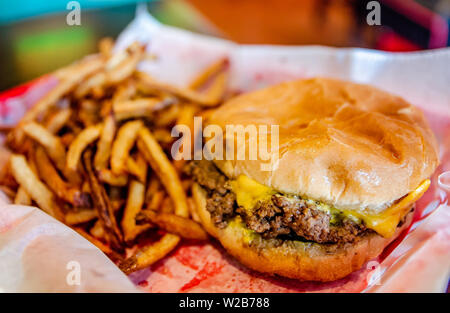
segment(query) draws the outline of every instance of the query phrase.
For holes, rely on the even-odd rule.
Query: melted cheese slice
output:
[[[395,203],[390,207],[381,213],[377,214],[366,214],[359,212],[344,210],[338,210],[325,204],[319,204],[318,209],[325,211],[331,214],[335,214],[336,212],[357,222],[363,221],[366,226],[384,237],[388,238],[394,235],[397,226],[401,219],[405,214],[410,205],[420,198],[430,186],[430,180],[426,179],[416,189]],[[237,179],[231,182],[231,186],[233,191],[236,195],[237,204],[242,207],[250,214],[258,201],[263,201],[268,199],[277,192],[269,187],[263,185],[244,175],[240,175]]]
[[[251,214],[253,209],[258,201],[268,200],[272,195],[276,193],[272,188],[263,185],[248,177],[244,175],[240,175],[237,179],[231,182],[231,186],[233,191],[236,195],[236,200],[239,206],[243,207],[247,212],[249,214]]]

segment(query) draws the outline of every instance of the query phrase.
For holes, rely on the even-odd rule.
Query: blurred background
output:
[[[150,13],[161,22],[196,32],[229,39],[241,43],[256,44],[305,45],[323,45],[341,47],[361,47],[395,52],[433,49],[449,46],[450,0],[382,0],[376,1],[354,0],[171,0],[152,1],[120,0],[79,0],[81,11],[81,25],[68,25],[66,21],[68,1],[58,0],[47,1],[29,0],[18,0],[12,1],[0,0],[0,91],[31,80],[95,51],[98,40],[106,36],[116,37],[134,17],[137,2],[147,2]],[[369,25],[366,18],[375,6],[380,8],[380,25]]]

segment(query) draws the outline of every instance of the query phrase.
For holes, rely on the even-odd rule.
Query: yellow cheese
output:
[[[358,223],[363,221],[366,226],[384,237],[389,238],[394,234],[399,222],[409,205],[418,200],[430,186],[430,180],[428,179],[420,184],[418,188],[407,195],[380,214],[365,214],[358,212],[346,210],[339,210],[323,203],[316,204],[318,209],[327,212],[332,215],[331,223],[338,220],[337,216],[341,216],[349,218]],[[242,207],[250,214],[258,201],[263,201],[268,199],[277,192],[271,188],[263,185],[244,175],[240,175],[237,179],[231,182],[231,186],[233,191],[236,195],[237,204]],[[313,200],[305,199],[308,201],[315,201]]]
[[[240,175],[237,179],[231,182],[231,186],[233,191],[236,195],[236,200],[239,206],[243,207],[250,214],[253,208],[254,208],[258,201],[263,201],[269,199],[272,195],[276,193],[272,188],[263,185],[248,177],[244,175]]]
[[[409,205],[419,200],[429,187],[431,182],[428,178],[420,184],[418,188],[411,192],[382,213],[375,215],[366,215],[360,217],[368,228],[372,229],[384,237],[388,238],[394,235],[397,226],[400,220],[405,213],[404,211],[408,209]]]

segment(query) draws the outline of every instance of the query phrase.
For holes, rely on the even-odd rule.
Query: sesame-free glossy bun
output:
[[[245,160],[214,161],[230,179],[244,174],[264,185],[269,186],[283,193],[298,195],[330,204],[336,207],[360,211],[369,210],[376,212],[382,211],[394,201],[415,189],[421,182],[432,174],[438,164],[438,152],[437,143],[421,111],[401,98],[370,86],[330,79],[317,78],[288,82],[239,96],[228,101],[211,115],[206,123],[217,124],[225,130],[225,125],[279,125],[279,149],[270,153],[279,155],[278,167],[271,166],[268,171],[262,171],[261,165],[269,162],[259,159],[251,162],[246,154]],[[248,140],[245,144],[248,152]]]
[[[401,227],[398,227],[393,237],[385,238],[373,232],[365,235],[355,243],[335,244],[322,244],[307,242],[285,240],[281,243],[275,239],[262,239],[261,237],[249,238],[248,231],[245,226],[230,222],[225,229],[218,229],[210,219],[210,214],[206,209],[206,192],[198,185],[194,183],[193,192],[197,213],[203,226],[208,233],[219,240],[228,253],[233,256],[246,266],[257,271],[269,274],[275,274],[290,278],[311,281],[332,281],[342,278],[359,269],[368,261],[380,255],[384,248],[398,236],[401,232],[409,226],[412,220],[413,214],[409,213],[406,217]]]

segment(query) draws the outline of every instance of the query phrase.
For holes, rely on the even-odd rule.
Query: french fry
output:
[[[98,216],[96,211],[94,210],[89,210],[85,209],[87,210],[82,210],[75,212],[70,212],[66,213],[65,218],[65,223],[69,225],[75,225],[85,223],[95,219]]]
[[[50,133],[55,134],[66,124],[70,117],[72,113],[70,109],[68,108],[64,108],[66,109],[62,109],[54,114],[51,118],[49,118],[45,124],[45,127]]]
[[[117,101],[113,103],[113,110],[115,118],[119,121],[122,120],[133,118],[151,117],[153,112],[161,109],[173,103],[170,99],[165,100],[157,98],[139,98],[141,99],[131,100]]]
[[[225,68],[228,63],[228,59],[226,58],[222,58],[217,61],[213,63],[209,66],[192,80],[188,87],[193,90],[198,89],[201,87],[211,79],[211,77],[218,73],[221,70]]]
[[[139,132],[138,147],[150,164],[152,168],[159,177],[161,181],[174,203],[176,214],[183,217],[187,217],[189,213],[187,208],[186,197],[176,170],[170,162],[160,146],[147,128],[143,127]]]
[[[35,151],[35,155],[34,159],[36,163],[37,171],[42,180],[46,183],[49,188],[60,198],[70,203],[76,207],[86,207],[90,206],[90,199],[88,194],[83,192],[77,188],[72,186],[69,186],[66,182],[62,180],[57,171],[53,166],[45,152],[41,147],[37,147]]]
[[[167,213],[172,214],[174,213],[174,207],[172,199],[169,197],[165,197],[162,201],[159,211],[163,213]]]
[[[158,178],[152,175],[149,179],[148,187],[147,188],[145,201],[146,203],[150,202],[153,195],[160,190],[161,186],[160,182]]]
[[[14,153],[4,170],[0,172],[0,186],[15,203],[26,205],[35,203],[43,210],[69,225],[119,263],[119,267],[127,273],[146,267],[161,259],[173,250],[182,238],[203,240],[207,238],[206,232],[194,221],[199,221],[194,199],[189,197],[192,180],[185,178],[181,179],[181,169],[186,161],[173,161],[166,153],[171,150],[174,140],[170,131],[175,124],[188,125],[193,135],[197,134],[199,129],[193,129],[194,115],[206,116],[224,99],[228,76],[227,59],[219,59],[194,78],[187,88],[180,88],[160,81],[135,69],[139,62],[145,59],[151,62],[156,58],[147,56],[143,45],[136,42],[124,50],[114,51],[111,38],[105,38],[99,44],[99,54],[88,57],[53,73],[60,83],[40,100],[7,135],[7,143]],[[133,256],[124,260],[125,247],[136,244],[136,237],[151,226],[167,232],[159,240],[137,249]],[[157,175],[149,174],[150,167]],[[59,205],[65,209],[63,214]]]
[[[102,129],[100,138],[97,145],[97,149],[94,160],[94,166],[97,171],[99,171],[107,167],[108,161],[111,154],[111,148],[113,140],[115,135],[116,129],[116,123],[114,118],[112,115],[108,115],[103,123],[103,127]]]
[[[116,90],[113,95],[113,102],[118,102],[125,101],[130,99],[136,94],[137,90],[136,81],[135,83],[134,79],[129,79],[124,83],[120,85],[116,88]]]
[[[148,202],[147,210],[149,210],[158,211],[165,198],[165,192],[163,191],[158,191],[153,194],[149,203]]]
[[[79,227],[77,227],[73,229],[83,237],[89,241],[93,244],[104,253],[110,257],[114,260],[120,261],[123,262],[123,257],[119,254],[114,251],[107,245],[106,245],[102,242],[96,238],[87,233],[86,231]]]
[[[100,72],[90,77],[86,80],[81,83],[76,89],[74,93],[75,97],[80,98],[81,98],[87,95],[94,87],[98,86],[102,86],[106,83],[107,77],[105,73],[104,72]]]
[[[135,160],[130,156],[128,157],[126,162],[127,164],[127,168],[129,173],[135,176],[141,183],[145,184],[147,175],[147,171],[148,167],[146,162],[144,158],[141,153],[139,153],[136,160]]]
[[[105,232],[100,220],[97,220],[94,225],[90,230],[90,234],[96,238],[101,239],[103,240],[105,236]]]
[[[92,153],[89,149],[83,153],[83,160],[84,166],[88,175],[89,182],[94,205],[97,211],[98,216],[102,223],[102,225],[106,231],[108,240],[113,246],[115,249],[122,250],[123,236],[118,226],[114,213],[114,211],[110,203],[104,187],[100,184],[95,175],[92,164]]]
[[[65,148],[60,139],[51,133],[44,127],[34,122],[31,122],[23,125],[23,129],[26,134],[31,138],[41,144],[47,151],[49,156],[53,161],[58,169],[64,172],[65,170],[66,155]]]
[[[162,128],[162,127],[166,127],[176,122],[178,115],[180,111],[180,105],[176,104],[173,104],[166,109],[164,110],[158,111],[156,115],[157,115],[154,122],[156,126]]]
[[[166,234],[155,243],[146,246],[142,248],[133,256],[119,263],[119,267],[125,274],[129,274],[133,272],[147,267],[153,264],[163,258],[175,248],[180,241],[180,237],[176,235],[170,234]]]
[[[14,199],[14,204],[25,205],[31,205],[31,198],[23,187],[19,187]]]
[[[134,42],[127,50],[129,56],[125,58],[119,63],[115,66],[113,65],[109,68],[107,68],[107,80],[109,84],[113,84],[118,83],[126,79],[132,75],[135,70],[138,63],[142,58],[144,54],[144,47],[139,44],[140,43]]]
[[[205,93],[206,97],[211,100],[209,101],[216,102],[220,102],[223,98],[225,95],[225,93],[227,85],[228,77],[228,72],[221,72],[216,76],[211,84]]]
[[[135,220],[136,216],[141,210],[144,202],[145,190],[145,185],[135,180],[132,180],[129,186],[127,201],[125,208],[123,217],[121,223],[122,228],[124,233],[124,238],[126,242],[133,240],[138,234],[145,230],[149,228],[149,225],[137,225]]]
[[[99,118],[98,113],[100,109],[99,107],[99,103],[98,102],[91,99],[85,99],[80,101],[80,106],[78,112],[78,118],[81,120],[85,127],[91,126],[98,123],[99,122]]]
[[[189,145],[191,153],[192,154],[194,140],[194,116],[197,109],[192,105],[184,105],[181,110],[175,126],[176,127],[179,125],[188,126],[191,132],[191,137],[185,136],[184,135],[183,140],[180,145],[185,149]],[[175,157],[174,165],[178,171],[181,171],[186,161],[180,156],[183,154],[178,147],[177,153]]]
[[[164,128],[158,128],[154,130],[153,133],[154,136],[157,141],[163,144],[171,144],[174,140],[175,138],[171,136],[171,135],[170,131]]]
[[[66,165],[68,169],[75,172],[77,168],[81,155],[88,145],[98,139],[100,135],[102,129],[102,125],[96,125],[87,128],[80,132],[70,145],[68,150],[67,157]]]
[[[62,81],[45,96],[36,103],[24,116],[21,123],[29,122],[35,119],[39,115],[55,104],[58,100],[75,88],[80,82],[90,75],[100,70],[104,65],[103,60],[98,56],[90,56],[68,68],[59,74]]]
[[[196,208],[196,204],[193,198],[189,197],[187,200],[189,212],[191,217],[195,222],[200,223],[201,223],[201,221],[199,216],[197,213]]]
[[[59,211],[54,202],[53,195],[51,191],[42,183],[30,167],[24,156],[22,155],[13,154],[10,159],[10,162],[13,175],[16,180],[25,190],[28,194],[39,206],[43,210],[50,215],[60,220],[62,219],[62,215]]]
[[[178,216],[174,214],[164,213],[157,213],[153,211],[149,210],[143,210],[138,214],[136,218],[136,222],[140,225],[144,223],[150,223],[154,224],[170,233],[175,234],[181,237],[189,239],[202,240],[206,240],[208,236],[201,226],[188,218]]]
[[[98,45],[99,51],[102,56],[107,59],[111,57],[114,44],[114,40],[113,39],[109,37],[105,37],[100,40]]]
[[[126,186],[128,182],[128,176],[126,173],[118,174],[119,175],[114,174],[111,170],[107,169],[103,169],[98,172],[98,176],[99,180],[112,186]]]
[[[137,72],[136,77],[141,80],[142,83],[148,87],[162,90],[163,91],[174,95],[182,99],[187,100],[191,102],[198,103],[199,105],[209,107],[218,105],[220,100],[212,97],[187,88],[181,88],[159,81],[145,73],[141,72]]]
[[[132,148],[137,137],[139,131],[143,125],[142,121],[138,120],[134,120],[126,123],[120,128],[117,134],[117,137],[113,144],[112,148],[111,157],[111,169],[114,174],[121,174],[125,171],[126,167],[126,159],[128,158],[130,149]]]

